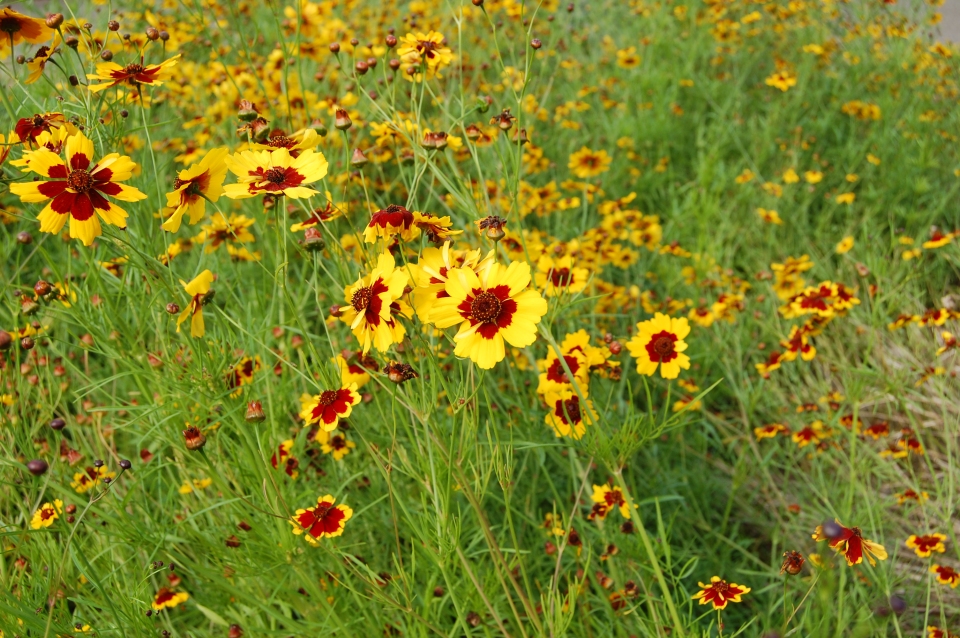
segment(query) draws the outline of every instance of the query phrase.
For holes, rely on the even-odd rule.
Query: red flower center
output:
[[[653,362],[669,362],[677,356],[675,345],[677,337],[669,332],[663,331],[652,336],[645,349]]]
[[[275,135],[268,140],[267,145],[273,148],[290,148],[296,145],[296,141],[284,135]]]
[[[142,73],[145,69],[143,65],[135,63],[132,63],[123,68],[125,73],[132,76]]]
[[[568,286],[572,281],[572,274],[568,268],[561,268],[559,269],[551,269],[550,275],[552,284],[556,287]]]
[[[41,511],[41,520],[47,520],[54,516],[54,512],[53,508],[43,508]]]
[[[330,445],[334,450],[338,450],[342,449],[346,447],[346,441],[344,437],[338,435],[331,438]]]
[[[579,423],[582,419],[578,397],[572,397],[572,398],[564,400],[560,406],[559,415],[566,423]]]
[[[328,406],[332,405],[336,400],[338,396],[338,392],[334,390],[326,390],[321,394],[319,398],[319,402],[323,405]]]
[[[68,186],[78,193],[85,193],[93,187],[94,180],[90,174],[85,170],[78,169],[71,171],[67,178],[67,182]]]
[[[714,591],[725,598],[730,588],[729,584],[725,580],[720,580],[720,581],[713,583],[712,587]]]
[[[500,314],[501,308],[501,301],[496,295],[490,292],[484,291],[475,297],[471,304],[471,314],[473,318],[480,322],[489,323],[496,321]]]
[[[363,311],[368,307],[373,296],[373,292],[371,288],[367,287],[362,287],[356,291],[351,298],[351,303],[355,310],[359,312]]]
[[[280,168],[272,168],[264,172],[264,180],[278,185],[284,183],[286,179],[286,169]]]

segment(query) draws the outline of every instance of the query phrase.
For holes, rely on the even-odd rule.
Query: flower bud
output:
[[[45,22],[46,26],[51,29],[56,29],[60,27],[64,21],[64,16],[59,13],[52,13],[47,16]]]
[[[385,38],[386,47],[393,48],[397,43],[398,41],[395,35],[391,34]]]
[[[325,246],[325,242],[319,230],[314,227],[305,229],[304,238],[302,244],[305,249],[309,251],[321,251]]]
[[[266,418],[260,401],[252,401],[248,403],[245,418],[245,420],[250,423],[262,423]]]
[[[172,302],[167,304],[165,309],[168,314],[175,315],[179,313],[181,309],[178,304]]]
[[[40,476],[46,473],[49,467],[46,461],[39,459],[33,459],[26,464],[27,468],[29,472],[35,476]]]
[[[226,546],[232,548],[237,548],[241,546],[241,541],[236,535],[232,535],[225,540]]]
[[[499,242],[505,235],[504,228],[506,224],[506,220],[498,216],[492,215],[478,221],[479,230],[484,231],[487,238],[494,242]]]
[[[25,316],[30,316],[36,313],[40,308],[39,304],[34,299],[24,295],[21,298],[21,313]]]
[[[618,341],[612,341],[608,346],[609,351],[614,355],[619,355],[622,351],[622,344]]]
[[[465,128],[466,136],[469,140],[474,141],[478,140],[483,134],[481,129],[475,124],[471,124]]]
[[[259,116],[259,112],[254,104],[248,100],[242,99],[238,105],[238,117],[241,121],[250,122],[254,120]]]
[[[120,26],[119,22],[116,20],[110,20],[108,23],[108,28],[110,31],[115,32],[119,30]]]
[[[394,71],[398,70],[402,62],[398,59],[394,58],[389,60],[388,65],[390,69]]]
[[[335,128],[342,131],[349,129],[352,125],[352,121],[345,109],[337,108],[335,114]]]
[[[337,54],[339,53],[340,49],[340,44],[335,42],[329,45],[329,49],[332,53]]]
[[[121,459],[119,462],[119,466],[124,470],[130,470],[132,466],[131,462],[127,459]]]
[[[519,130],[515,131],[512,140],[515,143],[521,145],[525,144],[529,141],[528,139],[527,130],[524,128],[520,128]]]
[[[160,30],[159,35],[161,41],[166,42],[169,40],[170,36],[169,32],[165,30]]]
[[[78,38],[72,35],[70,35],[64,38],[64,42],[69,48],[76,49],[78,48],[79,42]]]
[[[103,50],[100,54],[101,59],[108,62],[112,60],[113,58],[113,54],[111,51],[107,50]]]
[[[38,280],[34,287],[34,292],[40,297],[44,297],[50,293],[52,289],[51,285],[47,282],[43,280]]]
[[[540,39],[534,38],[530,43],[532,48],[536,50],[538,50],[542,47],[542,43]]]
[[[480,7],[482,7],[484,3],[484,0],[472,0],[472,4],[475,6]]]
[[[243,634],[242,628],[237,624],[233,624],[229,626],[228,634],[228,638],[242,638]]]
[[[204,447],[207,438],[201,433],[199,429],[194,426],[191,426],[182,431],[187,449],[193,451],[199,450]]]
[[[156,41],[160,37],[159,32],[156,28],[151,26],[147,28],[145,32],[148,39],[152,41]]]
[[[54,418],[49,424],[52,429],[56,431],[59,431],[64,429],[66,425],[64,419],[60,418]]]
[[[21,339],[20,344],[21,348],[28,351],[33,349],[35,346],[35,341],[30,337],[25,337]]]
[[[1,329],[0,330],[0,351],[4,351],[9,349],[12,344],[12,336],[7,332]]]
[[[384,372],[392,383],[398,384],[419,377],[418,373],[413,368],[410,364],[395,362],[391,362],[384,368]]]
[[[329,312],[332,317],[338,318],[342,316],[341,306],[337,305],[331,305]]]
[[[783,562],[780,570],[780,574],[786,573],[790,575],[798,575],[801,571],[805,560],[802,554],[796,551],[787,551],[783,553]]]
[[[31,234],[27,231],[22,231],[17,234],[16,238],[18,242],[23,245],[28,245],[32,243],[33,239]]]
[[[350,161],[351,166],[357,168],[361,168],[367,164],[368,160],[360,149],[354,149]]]
[[[369,66],[367,62],[363,60],[358,60],[355,64],[355,68],[356,72],[360,75],[364,75],[369,70]]]

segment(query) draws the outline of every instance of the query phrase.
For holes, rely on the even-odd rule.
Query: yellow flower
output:
[[[735,179],[735,183],[739,184],[743,184],[747,183],[753,179],[756,175],[749,169],[744,169]]]
[[[188,214],[189,224],[197,224],[204,217],[206,201],[216,202],[223,193],[223,183],[227,170],[225,159],[230,151],[225,147],[212,149],[197,163],[179,172],[174,182],[174,191],[167,193],[167,207],[164,212],[170,216],[162,225],[163,229],[173,233],[179,230],[183,216]]]
[[[819,171],[815,170],[812,170],[804,172],[804,179],[810,184],[816,184],[823,180],[823,173]]]
[[[458,268],[448,272],[445,290],[448,296],[436,301],[431,312],[431,320],[441,329],[461,324],[455,338],[455,356],[471,358],[481,369],[490,369],[505,357],[505,342],[517,348],[529,346],[535,341],[538,324],[547,311],[547,301],[535,290],[530,289],[530,268],[526,263],[514,262],[507,267],[495,262],[479,275],[470,268]]]
[[[340,320],[350,326],[359,342],[363,353],[367,353],[372,345],[380,352],[385,352],[394,344],[402,341],[406,333],[404,326],[398,321],[399,316],[410,317],[412,312],[409,306],[400,299],[409,280],[409,276],[406,270],[395,268],[394,258],[388,251],[378,257],[377,265],[367,276],[359,278],[357,282],[345,288],[345,299],[348,305],[341,309]]]
[[[800,178],[796,172],[793,168],[789,168],[784,172],[782,177],[785,184],[793,184],[798,182]]]
[[[568,166],[576,177],[580,179],[585,179],[597,176],[609,170],[612,159],[605,150],[593,151],[585,146],[570,156]]]
[[[630,508],[623,494],[620,489],[606,484],[601,485],[593,485],[593,492],[590,499],[595,503],[603,505],[607,513],[615,507],[619,509],[620,514],[627,519],[631,519],[631,513]]]
[[[757,213],[764,222],[770,223],[776,225],[781,225],[784,223],[776,210],[769,210],[761,208],[757,208]]]
[[[442,248],[430,247],[423,250],[416,266],[412,268],[418,284],[413,293],[413,304],[419,319],[427,324],[431,321],[430,315],[435,302],[446,295],[445,289],[448,273],[457,268],[469,268],[479,275],[494,262],[494,250],[489,251],[484,257],[480,249],[469,251],[458,251],[453,249],[451,242],[444,242]]]
[[[636,54],[636,47],[631,46],[627,48],[619,50],[616,53],[618,66],[628,69],[637,67],[640,64],[641,60],[640,56]]]
[[[407,34],[398,42],[397,54],[400,58],[402,65],[402,76],[407,80],[421,82],[424,78],[424,70],[427,78],[442,77],[439,72],[454,60],[452,50],[444,45],[444,36],[436,31],[430,31],[425,34],[421,32]]]
[[[691,331],[686,318],[673,318],[658,312],[654,318],[637,324],[637,332],[627,345],[630,352],[637,362],[637,372],[651,377],[659,367],[662,378],[673,379],[678,377],[681,369],[690,369],[689,357],[683,352],[688,348],[684,339]]]
[[[557,437],[564,437],[579,439],[584,435],[587,425],[595,425],[598,420],[598,414],[594,409],[591,401],[585,398],[585,403],[581,404],[580,397],[571,390],[564,390],[560,392],[547,394],[544,399],[548,409],[545,419],[546,424],[552,429]]]
[[[337,433],[329,436],[325,441],[321,442],[321,451],[325,454],[332,454],[335,460],[342,460],[356,445],[353,441],[349,441],[343,433]]]
[[[93,80],[106,80],[98,84],[89,84],[88,89],[92,92],[98,92],[117,85],[125,83],[138,86],[143,85],[161,85],[163,80],[169,75],[171,67],[178,63],[180,56],[179,54],[161,63],[154,65],[144,65],[142,55],[139,63],[134,62],[123,67],[114,62],[108,62],[97,64],[95,74],[87,74],[87,78]]]
[[[837,254],[844,254],[848,252],[853,248],[854,244],[854,240],[853,236],[846,236],[837,244],[835,250]]]
[[[765,83],[766,84],[785,92],[790,88],[797,84],[797,76],[787,70],[781,70],[773,73],[773,74],[766,78]]]
[[[295,159],[285,147],[270,151],[244,151],[224,158],[228,169],[238,177],[239,183],[225,186],[224,191],[227,197],[234,199],[247,198],[262,194],[283,195],[294,199],[305,198],[314,195],[318,192],[305,186],[323,178],[327,175],[328,163],[323,154],[310,150],[303,150]]]
[[[577,268],[573,266],[573,259],[569,255],[561,257],[556,260],[545,254],[541,256],[537,263],[537,271],[534,276],[537,288],[542,289],[547,297],[559,296],[565,293],[570,294],[581,292],[586,286],[589,275],[589,271],[585,268]]]
[[[177,322],[177,332],[181,331],[180,326],[187,318],[191,318],[191,337],[200,338],[205,335],[205,326],[202,311],[202,307],[211,288],[214,276],[210,270],[205,270],[188,283],[182,280],[179,281],[191,298],[187,307],[179,316]]]
[[[51,526],[54,521],[58,519],[63,510],[63,504],[61,500],[55,499],[52,503],[48,502],[43,504],[34,514],[31,521],[31,528],[35,530]]]
[[[851,204],[855,201],[856,197],[855,193],[849,192],[847,193],[843,193],[836,196],[835,201],[839,204]]]

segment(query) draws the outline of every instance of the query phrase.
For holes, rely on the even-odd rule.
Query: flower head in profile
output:
[[[182,280],[179,281],[190,297],[190,301],[187,307],[179,316],[177,322],[177,332],[180,332],[180,325],[189,318],[191,322],[191,337],[200,338],[205,335],[205,325],[201,307],[207,302],[214,276],[210,270],[205,270],[188,283]]]
[[[96,73],[86,75],[89,80],[104,80],[97,84],[90,84],[88,87],[91,92],[98,92],[120,84],[126,83],[139,89],[143,85],[153,86],[161,85],[168,76],[172,67],[178,63],[180,56],[179,54],[159,64],[146,65],[142,54],[140,62],[135,62],[122,66],[115,62],[106,62],[97,64]]]
[[[620,514],[627,519],[631,518],[630,508],[621,490],[617,487],[612,487],[606,483],[602,485],[593,485],[593,492],[590,499],[595,503],[603,504],[607,511],[611,511],[615,508],[619,509]]]
[[[67,123],[65,116],[57,111],[49,113],[36,114],[32,116],[19,119],[14,127],[14,131],[18,139],[29,147],[37,143],[37,138],[44,132],[48,133],[63,128],[67,128],[70,134],[75,134],[78,130],[71,124]]]
[[[243,390],[243,386],[251,384],[256,373],[262,369],[262,361],[258,355],[254,357],[245,356],[228,371],[225,379],[227,387],[232,390],[231,396],[235,397],[240,396]]]
[[[288,135],[280,130],[271,131],[268,137],[262,142],[257,142],[253,144],[253,148],[271,150],[281,148],[287,149],[290,153],[292,157],[296,158],[303,150],[313,150],[318,146],[320,139],[316,130],[307,128]]]
[[[153,610],[157,611],[161,611],[166,608],[172,609],[189,599],[189,594],[185,592],[176,592],[166,587],[161,587],[156,594],[152,603]]]
[[[340,536],[343,532],[346,522],[353,516],[353,509],[343,504],[335,504],[336,499],[330,494],[318,498],[316,506],[297,510],[291,521],[294,534],[301,535],[303,533],[305,540],[316,546],[320,539]]]
[[[345,288],[345,299],[348,305],[341,309],[340,320],[349,325],[360,343],[361,349],[364,354],[373,346],[380,352],[385,352],[394,344],[402,341],[407,332],[399,320],[399,316],[410,317],[413,313],[408,305],[400,299],[409,280],[409,276],[405,269],[396,269],[394,259],[390,253],[382,253],[378,258],[376,267],[367,275],[359,278],[357,282]]]
[[[935,574],[938,583],[955,588],[960,584],[960,573],[948,566],[935,564],[930,568],[930,572]]]
[[[69,236],[79,239],[86,246],[92,245],[94,239],[102,234],[101,221],[125,229],[127,213],[108,200],[106,196],[125,202],[133,202],[145,199],[146,195],[137,189],[120,183],[131,178],[137,165],[128,157],[113,153],[104,156],[97,163],[93,161],[94,143],[80,131],[68,138],[64,145],[65,161],[59,155],[45,148],[40,148],[30,153],[27,159],[27,170],[50,180],[10,184],[10,192],[19,196],[23,202],[34,203],[51,200],[38,215],[41,232],[59,234],[69,219]]]
[[[397,235],[406,242],[416,238],[419,234],[420,228],[414,224],[415,214],[404,207],[404,206],[392,204],[373,213],[369,222],[363,233],[365,243],[375,243],[378,238],[390,239]]]
[[[43,45],[39,48],[31,59],[29,59],[26,65],[29,73],[23,84],[32,84],[38,81],[42,76],[46,65],[55,54],[59,52],[62,41],[59,33],[55,33],[52,44],[47,45]]]
[[[349,417],[354,406],[362,400],[354,384],[334,390],[326,390],[317,395],[302,400],[302,409],[300,415],[306,425],[318,424],[324,431],[330,432],[336,429],[340,419],[345,419]]]
[[[693,600],[698,600],[701,605],[711,604],[715,610],[723,610],[729,602],[737,603],[742,602],[741,597],[752,590],[748,587],[733,583],[729,583],[717,576],[713,576],[709,584],[698,583],[701,590],[693,596]]]
[[[460,324],[456,337],[455,356],[470,358],[482,369],[490,369],[505,357],[505,344],[520,348],[531,345],[536,339],[537,325],[548,310],[547,302],[536,290],[530,289],[530,268],[526,263],[514,262],[507,267],[495,262],[478,275],[472,268],[457,268],[448,272],[444,290],[449,296],[436,300],[430,315],[431,320],[441,329]]]
[[[688,348],[684,338],[689,334],[690,328],[686,318],[673,318],[657,312],[654,318],[637,324],[637,332],[627,345],[630,352],[637,362],[637,372],[644,375],[651,376],[660,368],[661,377],[668,379],[674,379],[678,377],[681,369],[689,369],[690,365],[689,357],[683,352]]]
[[[15,46],[23,42],[34,44],[42,42],[50,39],[54,31],[48,27],[43,19],[30,17],[20,13],[9,7],[0,9],[0,41],[3,47],[10,45]]]
[[[296,158],[284,147],[271,151],[258,151],[248,150],[225,157],[225,161],[228,169],[238,178],[239,183],[226,185],[223,190],[227,197],[234,199],[241,199],[263,194],[282,195],[295,199],[312,197],[318,192],[304,185],[316,182],[326,176],[329,164],[323,154],[310,150],[304,150]]]
[[[825,534],[822,526],[818,526],[812,536],[815,541],[828,540],[830,547],[843,556],[849,566],[861,564],[865,555],[872,566],[876,564],[876,559],[883,560],[887,559],[887,552],[883,546],[870,540],[864,538],[859,527],[847,528],[836,519],[836,524],[840,532],[834,536],[830,537]]]
[[[935,533],[926,535],[913,535],[909,536],[905,543],[908,548],[913,549],[918,557],[923,558],[930,557],[933,552],[944,553],[945,549],[944,541],[947,541],[947,536],[940,533]]]
[[[61,500],[57,499],[52,502],[45,502],[41,507],[37,509],[32,518],[31,523],[31,528],[35,530],[51,526],[59,517],[63,510],[63,504]]]
[[[408,68],[412,67],[413,73],[403,73],[404,78],[418,82],[423,81],[425,72],[427,80],[436,77],[441,77],[439,72],[453,61],[454,57],[451,49],[445,46],[445,39],[442,34],[435,31],[430,31],[425,34],[421,32],[409,33],[401,38],[398,44],[397,53],[403,65]]]
[[[196,224],[204,217],[206,201],[216,202],[223,193],[223,183],[227,170],[225,159],[230,152],[226,147],[212,149],[198,162],[179,172],[173,184],[174,191],[167,193],[167,207],[164,212],[169,214],[169,218],[161,225],[163,229],[173,233],[179,230],[182,218],[187,215],[190,224]]]
[[[585,399],[582,404],[580,397],[571,390],[565,390],[555,393],[548,393],[544,398],[548,411],[544,421],[552,429],[557,437],[563,437],[579,439],[585,434],[587,425],[592,425],[598,422],[598,415],[589,399]]]

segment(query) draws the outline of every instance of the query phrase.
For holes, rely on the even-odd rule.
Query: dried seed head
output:
[[[495,242],[499,242],[505,235],[504,229],[507,223],[505,219],[495,215],[491,215],[478,221],[478,226],[481,231],[484,231],[487,238]]]
[[[796,551],[784,551],[782,565],[780,570],[780,574],[786,573],[790,575],[798,575],[801,571],[805,560],[802,554]]]
[[[199,450],[204,447],[206,441],[205,437],[196,426],[191,426],[182,431],[187,449],[193,451]]]
[[[391,362],[383,369],[392,383],[398,384],[420,377],[410,364],[395,362]]]
[[[360,169],[368,163],[368,159],[366,157],[360,149],[354,149],[351,158],[350,162],[351,166]]]
[[[305,229],[304,238],[302,244],[305,249],[309,251],[321,251],[325,246],[325,242],[319,230],[314,227]]]

